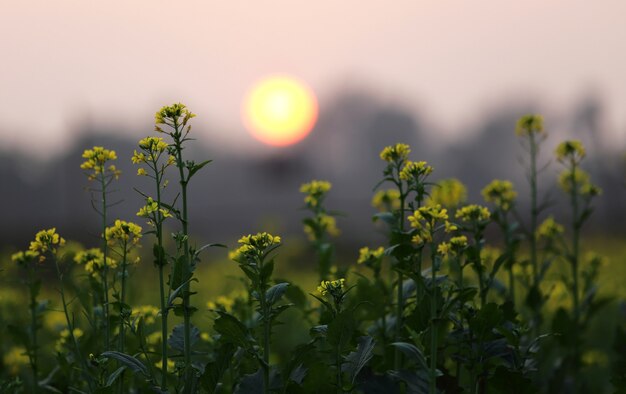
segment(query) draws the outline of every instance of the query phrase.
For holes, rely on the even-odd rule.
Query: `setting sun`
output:
[[[299,80],[286,76],[274,76],[259,81],[248,94],[242,107],[242,115],[245,126],[255,138],[267,144],[275,146],[287,146],[298,142],[306,137],[312,129],[317,119],[318,111],[318,105],[314,94],[311,89]]]

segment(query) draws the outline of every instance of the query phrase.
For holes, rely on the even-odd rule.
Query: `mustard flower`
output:
[[[176,103],[169,106],[165,106],[155,113],[155,124],[169,124],[168,122],[178,121],[179,117],[183,117],[183,124],[186,124],[188,120],[196,116],[196,115],[190,112],[184,104],[180,103]],[[154,128],[157,131],[162,132],[162,131],[158,126]]]
[[[436,183],[435,187],[431,189],[430,195],[426,202],[427,205],[441,205],[445,207],[455,207],[465,202],[467,198],[467,190],[464,184],[457,179],[452,178],[442,180]]]
[[[94,279],[100,280],[100,273],[104,267],[103,261],[104,259],[104,254],[100,249],[96,248],[92,248],[86,250],[80,251],[75,255],[74,260],[77,264],[85,265],[84,266],[85,271],[91,275]],[[107,266],[113,269],[117,268],[117,261],[107,256]]]
[[[224,296],[218,296],[215,301],[208,301],[206,305],[208,310],[222,310],[230,314],[235,303],[235,299]]]
[[[314,180],[310,182],[303,184],[300,188],[300,192],[306,194],[304,201],[309,206],[314,208],[318,207],[325,196],[330,190],[332,186],[330,182],[326,181]]]
[[[159,208],[158,203],[149,196],[146,200],[146,205],[140,208],[136,215],[140,217],[148,218],[152,218],[157,211],[160,212],[162,218],[172,217],[170,211],[164,208]]]
[[[380,247],[376,249],[371,249],[367,247],[364,247],[359,250],[359,257],[357,263],[362,264],[374,261],[379,261],[383,257],[384,253],[384,248]]]
[[[556,222],[552,216],[550,216],[543,221],[537,228],[536,233],[538,238],[552,239],[564,233],[564,227]]]
[[[519,136],[526,136],[532,134],[538,134],[544,132],[543,118],[542,116],[534,114],[523,115],[517,122],[516,127],[516,134]]]
[[[400,192],[396,189],[389,189],[385,190],[380,190],[376,192],[372,199],[371,203],[373,207],[380,211],[389,211],[396,210],[400,208]]]
[[[161,153],[168,149],[168,144],[160,137],[147,137],[142,139],[138,142],[139,147],[144,150],[151,153]]]
[[[63,352],[64,346],[68,344],[71,339],[70,330],[66,328],[60,332],[60,336],[55,345],[55,350],[59,353]],[[80,339],[85,333],[79,328],[73,328],[73,335],[76,340]]]
[[[454,217],[468,223],[473,222],[482,222],[486,221],[490,219],[491,214],[488,208],[475,204],[471,204],[460,208],[456,213]]]
[[[332,236],[337,236],[341,233],[336,224],[336,219],[332,216],[325,214],[319,214],[317,217],[317,224],[321,230],[327,233]],[[304,226],[304,230],[310,240],[315,240],[316,238],[314,229],[311,223],[307,221]]]
[[[83,152],[82,157],[87,160],[80,165],[80,169],[93,171],[88,176],[88,180],[94,180],[100,173],[104,176],[111,175],[118,179],[121,173],[114,165],[105,166],[107,162],[118,159],[117,158],[116,152],[112,150],[106,149],[100,146],[95,146],[91,149],[87,149]]]
[[[19,373],[20,369],[24,366],[28,365],[30,361],[28,354],[25,348],[20,346],[14,346],[5,353],[3,357],[3,363],[7,368],[10,374],[15,375]]]
[[[118,241],[125,243],[132,243],[133,245],[137,245],[142,235],[142,228],[134,223],[121,220],[117,219],[114,224],[114,225],[105,229],[105,238],[110,245],[114,245]]]
[[[34,241],[31,241],[29,248],[30,256],[38,256],[40,263],[46,260],[45,254],[48,252],[55,254],[58,248],[65,244],[65,239],[61,237],[56,231],[56,228],[52,228],[47,230],[42,230],[37,233]]]
[[[159,308],[151,305],[145,305],[141,306],[132,308],[131,319],[137,319],[142,316],[144,323],[150,325],[155,323],[158,316],[159,316],[160,312]]]
[[[572,161],[578,163],[584,158],[586,154],[585,149],[583,145],[580,141],[576,140],[570,140],[562,142],[558,145],[555,151],[557,158],[560,162]]]
[[[405,160],[408,158],[408,154],[412,151],[411,150],[408,144],[398,143],[397,144],[390,146],[385,147],[380,154],[380,158],[385,161],[389,163]]]
[[[19,265],[25,265],[29,263],[31,261],[38,257],[38,253],[28,250],[26,251],[20,251],[15,253],[11,255],[11,260]]]
[[[343,289],[345,286],[345,279],[341,278],[341,279],[331,281],[327,280],[323,280],[317,288],[317,291],[323,296],[329,294],[335,298],[341,297],[343,294]]]
[[[269,248],[280,244],[282,239],[278,236],[274,236],[266,232],[258,233],[254,235],[250,235],[244,236],[238,240],[238,243],[242,245],[236,250],[229,252],[229,259],[240,262],[241,258],[254,258],[259,257]]]
[[[431,174],[434,169],[424,161],[414,162],[408,160],[400,172],[399,176],[401,180],[409,181],[410,180],[423,178]]]
[[[439,245],[437,249],[438,253],[444,256],[451,255],[459,255],[468,245],[468,240],[466,236],[462,235],[456,237],[452,237],[449,242],[443,242]]]
[[[569,169],[563,170],[559,176],[558,182],[561,189],[567,193],[571,193],[572,190],[579,191],[583,187],[590,184],[590,178],[588,173],[583,170],[579,168],[572,169],[574,170]]]
[[[507,211],[512,208],[517,196],[517,193],[514,189],[513,183],[507,180],[499,180],[495,179],[483,189],[481,193],[485,201],[493,203],[500,209]]]

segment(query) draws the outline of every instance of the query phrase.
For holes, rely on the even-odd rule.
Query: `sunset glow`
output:
[[[305,138],[311,131],[317,119],[318,111],[318,105],[314,93],[302,82],[288,76],[277,76],[264,79],[257,83],[251,90],[245,99],[242,110],[243,121],[246,127],[253,136],[264,143],[275,146],[286,146],[294,144]]]

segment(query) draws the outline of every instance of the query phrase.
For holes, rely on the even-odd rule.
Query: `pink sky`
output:
[[[68,144],[72,130],[86,121],[133,127],[139,136],[151,132],[152,114],[162,105],[181,100],[199,115],[196,129],[211,129],[210,138],[225,144],[250,140],[239,120],[240,102],[252,83],[266,74],[290,73],[304,80],[318,93],[321,105],[343,86],[363,84],[387,100],[404,101],[406,107],[426,114],[429,120],[450,133],[464,125],[476,123],[485,112],[510,97],[532,98],[555,114],[566,113],[585,93],[594,92],[604,98],[607,124],[621,143],[626,143],[626,2],[618,0],[595,2],[578,0],[480,1],[377,1],[355,0],[329,1],[122,1],[49,0],[43,1],[4,1],[0,13],[0,145],[13,149],[57,150]]]

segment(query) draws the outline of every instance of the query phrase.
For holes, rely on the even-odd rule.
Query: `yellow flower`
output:
[[[47,252],[56,253],[59,247],[63,246],[65,243],[65,239],[61,237],[56,231],[56,228],[52,228],[47,230],[42,230],[37,233],[33,242],[32,240],[29,247],[30,257],[39,256],[39,262],[45,261],[45,255]]]
[[[384,248],[382,247],[372,250],[368,247],[364,247],[359,250],[359,257],[357,263],[360,264],[366,263],[374,261],[379,261],[383,257],[384,253]]]
[[[304,201],[308,206],[315,207],[319,206],[321,202],[325,196],[330,190],[332,186],[330,182],[326,181],[314,180],[310,182],[303,184],[300,188],[300,192],[306,194]]]
[[[512,182],[505,180],[498,180],[494,180],[484,188],[481,193],[485,201],[494,203],[499,208],[505,211],[511,210],[517,196],[517,193],[514,189]]]
[[[476,204],[472,204],[463,207],[458,210],[455,215],[455,218],[460,219],[465,222],[482,222],[486,221],[490,219],[491,214],[488,208]]]
[[[431,174],[434,168],[430,166],[424,161],[415,162],[411,161],[407,161],[405,165],[400,172],[399,176],[401,180],[407,181],[413,179],[418,179],[421,177],[425,177]]]
[[[242,257],[257,257],[263,254],[264,251],[270,247],[281,243],[281,238],[278,236],[274,236],[266,232],[258,233],[254,235],[249,235],[241,237],[237,242],[242,245],[236,250],[229,252],[229,259],[239,262]]]
[[[167,149],[168,145],[161,137],[147,137],[141,140],[140,140],[138,144],[140,148],[151,153],[159,153],[163,152]]]
[[[132,309],[131,318],[136,319],[140,317],[144,317],[143,318],[144,323],[148,325],[156,323],[156,318],[159,316],[160,312],[159,308],[151,305],[144,305],[142,306],[136,307]]]
[[[401,143],[394,144],[396,145],[386,147],[381,151],[380,156],[381,159],[390,163],[407,159],[408,155],[411,151],[409,145]]]
[[[208,301],[206,305],[207,309],[214,310],[222,310],[226,312],[230,313],[235,303],[235,299],[224,296],[218,296],[215,301]]]
[[[436,183],[435,187],[432,188],[430,195],[426,202],[427,205],[434,205],[439,204],[446,207],[452,208],[464,203],[467,197],[467,190],[464,184],[457,179],[452,178],[442,180]]]
[[[463,236],[452,237],[448,243],[443,242],[438,246],[437,250],[441,255],[446,256],[450,254],[454,255],[458,255],[467,247],[468,243],[467,237],[462,235]]]
[[[115,151],[106,149],[99,146],[95,146],[91,149],[86,149],[83,153],[82,157],[87,160],[80,165],[81,169],[94,171],[88,175],[88,179],[91,180],[95,179],[96,175],[101,174],[106,177],[105,166],[108,161],[116,160],[117,158]],[[121,172],[114,167],[116,166],[109,166],[108,170],[110,175],[114,175],[117,180]]]
[[[196,116],[196,115],[190,112],[184,104],[180,103],[176,103],[169,106],[165,106],[155,113],[155,124],[171,124],[175,121],[178,121],[180,117],[183,117],[182,125],[186,124],[188,120]],[[158,126],[154,129],[157,131],[163,132]]]
[[[114,225],[105,229],[105,238],[110,245],[114,245],[117,241],[121,241],[124,243],[132,242],[132,244],[137,245],[142,235],[142,228],[135,223],[123,221],[124,220],[116,220]]]
[[[3,364],[7,367],[10,374],[14,375],[18,374],[20,370],[23,366],[28,365],[30,361],[25,348],[20,346],[14,346],[5,353],[3,357]]]
[[[543,121],[543,117],[539,115],[533,114],[529,114],[521,117],[518,121],[516,127],[516,134],[519,136],[523,136],[533,134],[538,134],[543,132],[544,128]]]
[[[400,192],[395,189],[390,189],[386,190],[380,190],[373,196],[371,205],[380,211],[389,211],[396,210],[400,208]]]
[[[317,291],[323,296],[330,294],[333,296],[341,295],[342,290],[345,286],[345,279],[341,278],[341,279],[330,281],[327,280],[321,281],[320,285],[317,287]]]
[[[585,186],[590,184],[590,178],[588,173],[583,170],[579,168],[575,168],[573,171],[569,169],[562,171],[559,177],[559,186],[567,193],[571,193],[575,188],[576,192]]]
[[[65,328],[60,332],[60,336],[55,345],[55,350],[59,353],[63,352],[63,349],[66,344],[70,344],[71,338],[69,329]],[[77,341],[84,335],[83,331],[79,328],[75,328],[73,331],[73,336]]]
[[[576,140],[570,140],[562,142],[558,145],[555,151],[556,156],[559,161],[564,162],[570,160],[576,162],[578,162],[584,158],[586,154],[585,149],[583,145],[580,141]]]
[[[20,265],[24,265],[38,257],[38,253],[30,250],[26,250],[28,251],[20,251],[15,253],[11,255],[11,260],[16,263]]]
[[[168,373],[172,373],[176,372],[176,363],[168,358],[167,363],[167,371]],[[162,366],[162,361],[163,360],[159,361],[154,364],[157,368],[161,368]]]
[[[147,173],[145,169],[141,167],[139,169],[138,167],[137,174],[139,176],[147,176]]]
[[[132,157],[131,160],[133,164],[136,164],[143,163],[146,161],[146,157],[144,153],[140,152],[142,153],[137,152],[135,149]]]
[[[337,227],[336,223],[336,219],[332,216],[324,214],[317,215],[317,224],[321,230],[327,233],[332,236],[337,236],[340,234],[340,230]],[[315,240],[316,238],[314,229],[310,223],[306,222],[304,226],[304,230],[310,240]]]
[[[564,230],[563,226],[557,223],[551,215],[543,221],[538,227],[536,233],[538,238],[546,238],[548,239],[553,238],[561,234],[563,234]]]

